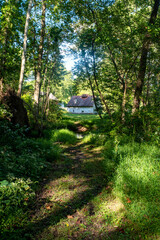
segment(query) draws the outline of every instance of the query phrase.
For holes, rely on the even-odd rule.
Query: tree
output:
[[[21,67],[20,76],[19,83],[18,92],[18,96],[21,96],[22,88],[23,81],[24,77],[25,64],[26,58],[27,42],[27,37],[29,24],[30,16],[33,0],[30,0],[28,4],[28,8],[26,16],[26,20],[25,24],[24,35],[23,48],[21,60]]]
[[[142,96],[142,92],[144,84],[145,72],[146,72],[147,58],[148,53],[151,42],[151,37],[149,33],[147,32],[145,35],[142,48],[140,63],[138,75],[134,97],[132,112],[132,114],[136,113],[139,109],[141,97]],[[160,0],[155,0],[149,23],[149,25],[154,25],[157,15],[160,2]]]
[[[2,1],[0,7],[0,62],[0,91],[2,92],[4,87],[4,89],[5,89],[7,85],[16,89],[17,85],[17,78],[19,74],[20,64],[20,55],[21,35],[23,27],[23,12],[26,11],[26,2],[21,0],[17,1],[9,0],[11,1]]]
[[[38,113],[39,102],[39,98],[41,85],[41,81],[42,65],[43,48],[45,32],[45,19],[46,5],[46,1],[44,0],[42,0],[42,11],[41,28],[41,33],[39,47],[38,60],[37,73],[35,85],[34,96],[34,102],[37,113]]]

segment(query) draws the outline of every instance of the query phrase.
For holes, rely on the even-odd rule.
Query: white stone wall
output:
[[[93,107],[68,107],[67,111],[68,109],[68,112],[72,113],[83,114],[87,113],[90,114],[96,113],[95,112]]]

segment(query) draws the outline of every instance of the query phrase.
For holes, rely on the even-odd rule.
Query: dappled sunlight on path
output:
[[[44,185],[43,190],[37,197],[36,208],[32,216],[32,222],[30,228],[35,236],[33,239],[86,239],[110,239],[110,234],[113,235],[112,239],[116,239],[117,234],[122,233],[118,230],[118,226],[111,227],[107,220],[112,218],[112,214],[109,215],[107,211],[113,212],[113,215],[118,214],[124,207],[117,202],[113,202],[113,199],[109,198],[109,194],[112,189],[111,183],[109,182],[105,173],[101,156],[101,149],[93,149],[79,143],[75,146],[65,148],[63,158],[56,163],[50,176],[47,183]],[[106,203],[108,210],[103,210]],[[105,217],[105,214],[108,214],[109,218]],[[116,209],[113,208],[114,204]],[[116,208],[116,203],[118,207]]]

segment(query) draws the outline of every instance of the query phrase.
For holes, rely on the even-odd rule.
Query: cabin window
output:
[[[83,109],[81,112],[84,113]]]

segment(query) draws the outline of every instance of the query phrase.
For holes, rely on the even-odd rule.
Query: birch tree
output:
[[[46,5],[46,1],[44,0],[42,0],[42,11],[41,28],[41,32],[39,48],[38,59],[37,74],[35,83],[34,96],[34,102],[36,109],[38,109],[39,101],[40,92],[41,82],[41,75],[42,61],[43,51],[43,47],[45,32],[45,19]]]
[[[24,76],[25,67],[26,57],[27,44],[27,40],[28,30],[30,17],[32,5],[33,4],[33,0],[30,0],[28,6],[27,14],[26,15],[26,19],[24,33],[23,48],[21,60],[21,67],[20,74],[19,83],[18,92],[18,96],[21,97],[22,89],[23,82]]]

